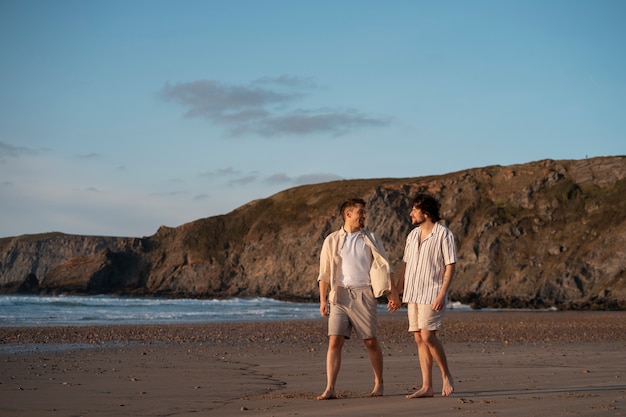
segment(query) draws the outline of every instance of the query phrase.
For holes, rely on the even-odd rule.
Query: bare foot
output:
[[[432,388],[427,388],[423,387],[411,395],[407,395],[406,398],[410,399],[419,398],[429,398],[434,396],[434,392],[433,392]]]
[[[451,375],[447,375],[447,376],[443,378],[443,381],[442,396],[449,396],[454,392],[454,388],[452,376]]]
[[[335,394],[334,389],[326,389],[321,395],[317,396],[316,400],[324,400],[335,399],[337,398]]]
[[[379,384],[377,384],[369,395],[369,397],[374,397],[383,396],[383,390],[384,392],[383,385],[384,384],[377,385]]]

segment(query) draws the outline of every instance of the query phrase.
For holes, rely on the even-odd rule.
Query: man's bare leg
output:
[[[423,335],[425,341],[430,351],[432,356],[439,366],[442,376],[443,385],[441,395],[444,396],[450,396],[454,391],[453,379],[448,367],[447,358],[443,346],[437,336],[436,331],[427,331],[427,333]]]
[[[343,336],[337,336],[331,335],[329,338],[329,342],[326,361],[327,383],[325,391],[317,397],[317,400],[321,400],[336,399],[335,386],[341,363],[341,354],[345,339]]]
[[[382,396],[384,391],[383,376],[383,360],[382,351],[378,342],[377,338],[373,338],[369,339],[365,339],[364,343],[367,349],[372,368],[374,372],[375,380],[374,387],[372,391],[368,396],[373,397]]]
[[[408,399],[433,397],[434,395],[432,380],[432,374],[433,358],[430,349],[422,337],[421,331],[414,332],[414,336],[418,350],[418,355],[422,377],[422,384],[421,388],[412,394],[406,396]]]
[[[432,381],[432,360],[434,359],[441,369],[443,385],[441,395],[444,396],[450,396],[454,391],[454,386],[453,379],[448,367],[447,358],[443,346],[437,336],[436,331],[422,330],[421,333],[421,340],[427,348],[431,357],[430,364],[430,396],[433,396]],[[421,349],[420,352],[420,365],[421,363]],[[414,394],[412,395],[418,394],[421,390]],[[416,342],[417,340],[417,332],[416,334]],[[414,399],[418,397],[410,397]]]

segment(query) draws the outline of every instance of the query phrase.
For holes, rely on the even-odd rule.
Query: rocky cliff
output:
[[[442,220],[457,236],[459,260],[450,298],[481,307],[538,307],[555,306],[565,309],[626,309],[626,157],[619,156],[570,161],[545,160],[521,165],[484,167],[437,176],[400,179],[349,180],[292,188],[265,199],[253,201],[228,214],[202,219],[173,228],[161,227],[153,236],[138,238],[76,236],[59,233],[31,235],[0,239],[0,292],[143,295],[174,297],[209,297],[262,296],[282,299],[317,300],[317,277],[319,253],[324,237],[342,225],[336,209],[345,197],[360,196],[368,202],[367,227],[381,236],[395,266],[401,262],[405,239],[411,228],[408,215],[411,197],[415,192],[429,192],[442,200]]]

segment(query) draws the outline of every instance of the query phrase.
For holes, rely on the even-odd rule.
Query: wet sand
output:
[[[482,415],[491,416],[626,416],[626,312],[448,312],[441,336],[455,381],[455,391],[452,396],[408,400],[403,397],[418,389],[420,377],[416,348],[407,330],[406,310],[381,315],[379,339],[384,353],[385,397],[367,398],[373,384],[373,376],[362,341],[352,339],[346,342],[337,388],[340,398],[327,401],[315,401],[325,386],[326,323],[324,319],[310,321],[181,325],[0,328],[0,416],[334,416]],[[441,378],[435,366],[435,388],[441,390]]]

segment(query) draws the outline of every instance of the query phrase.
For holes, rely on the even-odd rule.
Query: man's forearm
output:
[[[320,298],[320,302],[322,302],[326,300],[328,295],[329,289],[329,283],[324,281],[319,281]]]
[[[441,290],[444,294],[447,293],[451,283],[453,277],[455,272],[455,264],[447,264],[444,273],[443,282]]]

